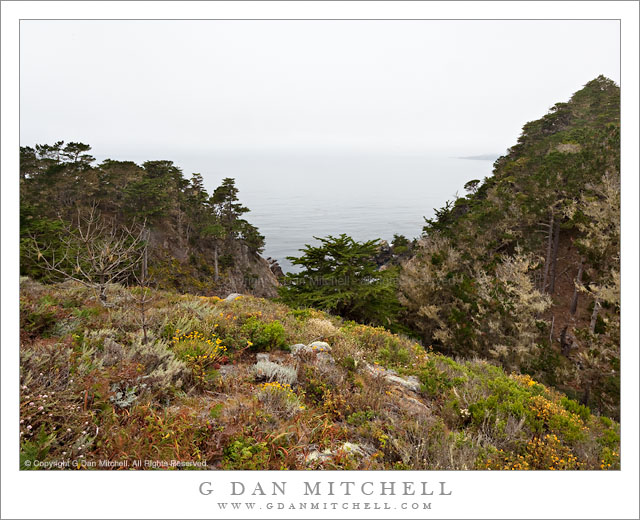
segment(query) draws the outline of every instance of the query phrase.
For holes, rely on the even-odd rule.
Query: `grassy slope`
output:
[[[608,469],[619,468],[619,424],[593,415],[585,408],[525,376],[509,375],[482,360],[457,362],[382,329],[353,324],[315,310],[295,310],[268,300],[242,296],[231,303],[212,298],[156,292],[148,314],[151,342],[142,345],[139,321],[131,290],[116,286],[111,289],[111,309],[98,306],[87,289],[69,283],[45,286],[24,278],[21,284],[21,460],[98,459],[115,461],[145,459],[207,462],[208,468],[231,469]],[[269,351],[270,360],[294,370],[266,368],[289,386],[257,380],[254,369],[257,353]],[[287,346],[325,340],[332,348],[330,354],[313,352],[292,355]],[[383,369],[394,369],[402,380],[387,378]],[[412,376],[419,380],[419,391],[410,389]]]

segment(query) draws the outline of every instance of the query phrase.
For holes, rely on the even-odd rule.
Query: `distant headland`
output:
[[[484,154],[471,156],[467,156],[457,157],[458,159],[477,160],[481,160],[494,161],[500,157],[500,154],[499,154],[493,153],[495,154]]]

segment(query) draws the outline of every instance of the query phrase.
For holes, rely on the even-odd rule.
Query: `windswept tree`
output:
[[[288,273],[285,277],[280,292],[281,299],[286,303],[295,306],[319,308],[358,322],[390,326],[395,322],[399,308],[396,293],[395,270],[379,270],[374,258],[379,250],[379,240],[359,242],[343,233],[337,237],[315,238],[322,244],[318,246],[306,245],[300,257],[287,257],[293,264],[302,267],[302,271],[298,273]]]
[[[220,186],[215,189],[208,204],[212,207],[214,219],[206,228],[206,233],[214,240],[215,255],[217,260],[220,245],[224,243],[228,247],[230,242],[242,240],[252,253],[259,253],[264,248],[264,236],[260,234],[257,228],[241,217],[250,210],[239,202],[238,195],[238,189],[235,185],[235,180],[231,178],[225,178]]]
[[[86,214],[78,210],[76,221],[72,224],[61,219],[59,236],[54,240],[47,241],[41,237],[32,236],[26,245],[26,253],[33,257],[46,270],[62,278],[76,281],[95,290],[97,298],[103,305],[107,305],[107,289],[110,284],[126,281],[132,275],[144,257],[147,232],[144,225],[132,227],[119,226],[111,219],[103,219],[96,207],[92,206]]]
[[[221,185],[215,189],[211,197],[211,203],[215,206],[217,215],[218,215],[223,225],[231,235],[238,232],[238,222],[243,214],[249,212],[249,209],[245,207],[239,202],[238,195],[238,189],[235,185],[235,180],[232,178],[224,178]]]
[[[86,167],[90,166],[96,159],[88,153],[91,149],[91,146],[80,142],[69,142],[64,147],[60,153],[62,160],[64,160],[75,165],[80,165]]]
[[[65,213],[67,209],[77,205],[78,200],[86,200],[87,194],[94,192],[98,189],[95,169],[91,166],[95,159],[88,153],[92,149],[89,145],[72,142],[65,145],[64,141],[59,141],[51,145],[36,145],[35,148],[25,147],[20,148],[21,197],[32,195],[25,202],[39,208],[41,213],[47,213],[45,206],[57,208],[60,212]]]

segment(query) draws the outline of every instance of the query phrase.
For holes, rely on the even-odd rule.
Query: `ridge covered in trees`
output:
[[[407,322],[429,342],[449,355],[487,357],[512,370],[523,371],[565,390],[601,412],[615,416],[619,414],[620,152],[620,88],[602,75],[587,84],[566,103],[556,103],[543,118],[526,124],[517,143],[495,162],[492,177],[466,183],[468,194],[436,211],[436,217],[428,220],[414,257],[404,265],[399,287]]]
[[[69,233],[69,226],[79,231],[88,218],[96,218],[101,223],[108,222],[116,228],[142,226],[148,229],[149,274],[159,287],[209,294],[220,294],[232,291],[252,292],[266,296],[274,296],[277,283],[266,262],[259,255],[264,246],[264,236],[243,217],[249,210],[240,203],[234,180],[227,177],[209,196],[204,187],[202,176],[196,172],[189,180],[184,178],[180,169],[169,160],[146,161],[140,166],[130,161],[119,161],[108,159],[96,166],[87,144],[61,141],[53,144],[21,148],[20,175],[21,217],[21,273],[38,279],[60,280],[60,273],[47,268],[42,260],[69,256],[62,242]],[[63,271],[78,268],[73,262],[58,266]]]

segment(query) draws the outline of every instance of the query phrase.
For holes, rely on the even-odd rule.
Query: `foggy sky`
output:
[[[615,21],[21,21],[21,144],[49,143],[59,140],[88,142],[97,158],[186,160],[191,171],[205,170],[206,158],[218,152],[351,153],[411,153],[449,155],[501,153],[514,144],[524,123],[541,117],[555,102],[567,100],[571,94],[601,73],[619,83],[619,22]]]

